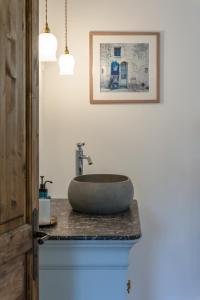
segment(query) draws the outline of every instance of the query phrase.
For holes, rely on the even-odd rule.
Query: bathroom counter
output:
[[[44,227],[42,230],[46,232],[49,236],[49,240],[117,240],[138,240],[141,236],[141,232],[137,200],[132,201],[130,209],[125,212],[117,214],[109,215],[92,215],[84,214],[73,211],[69,203],[66,199],[51,199],[51,207],[52,215],[57,217],[57,224],[53,226]]]

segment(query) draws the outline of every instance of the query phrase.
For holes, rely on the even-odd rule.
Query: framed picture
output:
[[[160,36],[159,32],[90,32],[90,104],[110,104],[115,103],[119,104],[128,103],[160,103],[159,72],[159,58]]]

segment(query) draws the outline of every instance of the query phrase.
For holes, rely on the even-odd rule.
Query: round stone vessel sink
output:
[[[123,175],[109,174],[90,174],[76,177],[71,181],[69,186],[68,193],[68,199],[71,205],[74,210],[82,213],[95,214],[109,214],[122,212],[128,209],[133,198],[134,192],[133,185],[131,181],[128,177]]]

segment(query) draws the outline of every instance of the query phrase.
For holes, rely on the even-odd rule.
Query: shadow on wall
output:
[[[129,259],[130,263],[129,273],[129,277],[132,281],[132,295],[134,295],[134,300],[147,299],[155,299],[155,286],[157,286],[157,279],[155,275],[156,266],[158,263],[158,257],[160,252],[160,248],[162,248],[158,246],[159,240],[161,243],[161,233],[162,231],[159,223],[156,219],[155,214],[153,215],[151,211],[147,211],[144,207],[142,211],[140,208],[140,218],[141,224],[142,236],[138,243],[134,247],[131,251]]]

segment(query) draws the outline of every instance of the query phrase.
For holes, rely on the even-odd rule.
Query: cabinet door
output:
[[[53,270],[41,270],[40,275],[40,300],[66,300],[122,300],[126,300],[126,270],[109,269],[89,269],[83,268],[85,269]]]
[[[126,241],[61,241],[48,241],[40,250],[40,300],[114,300],[127,300],[127,281],[128,259],[129,251],[134,242]]]

